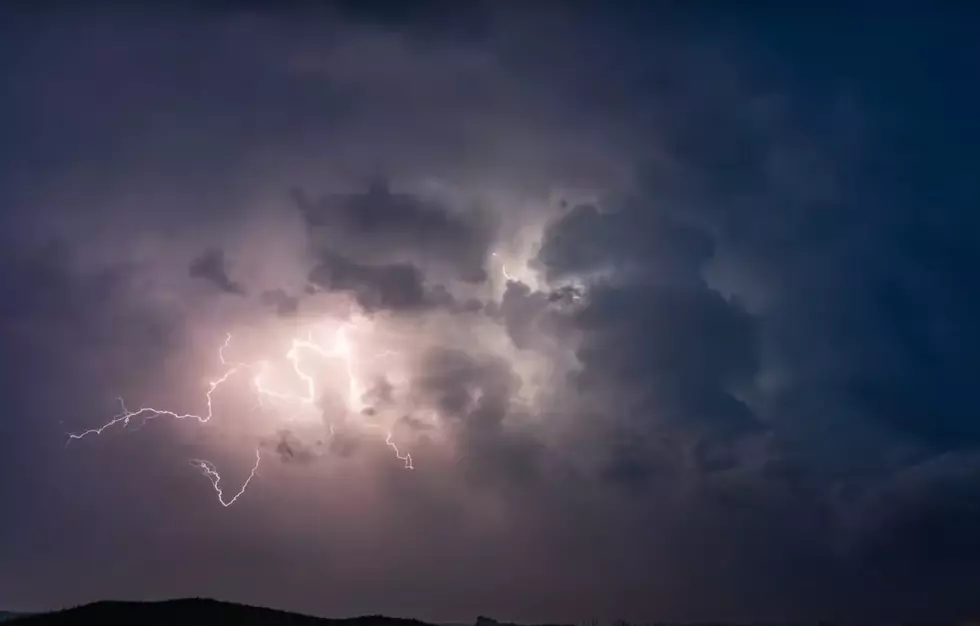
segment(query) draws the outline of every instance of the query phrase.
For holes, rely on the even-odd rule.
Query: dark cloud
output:
[[[284,289],[265,290],[261,295],[262,303],[268,306],[274,307],[278,315],[286,317],[296,314],[299,308],[299,298],[296,296],[290,296]]]
[[[547,291],[535,291],[521,281],[509,280],[499,303],[495,302],[485,307],[485,311],[490,317],[501,321],[515,347],[521,350],[532,349],[546,351],[555,347],[563,335],[574,325],[569,314],[581,305],[583,293],[580,288],[570,285],[566,285]]]
[[[324,240],[329,243],[314,243],[330,256],[335,246],[344,246],[348,254],[359,254],[361,259],[393,260],[420,263],[438,262],[451,266],[456,276],[467,282],[482,282],[487,278],[483,265],[492,234],[487,225],[481,222],[478,214],[453,211],[438,202],[407,193],[393,192],[386,181],[382,179],[371,184],[363,193],[327,195],[314,200],[298,189],[292,195],[315,242]]]
[[[507,405],[514,382],[512,373],[505,363],[498,360],[483,361],[463,351],[446,349],[436,349],[426,354],[414,383],[419,390],[429,396],[436,407],[448,417],[467,428],[488,429],[497,429],[507,412]]]
[[[359,263],[333,253],[324,252],[319,255],[319,262],[309,273],[308,278],[311,288],[332,292],[346,293],[352,296],[361,308],[368,312],[389,311],[408,313],[417,313],[437,309],[461,314],[477,313],[483,310],[484,304],[476,298],[456,299],[444,285],[428,285],[422,271],[415,265],[405,262],[386,264],[369,264]]]
[[[875,498],[861,525],[860,532],[867,533],[860,542],[861,555],[867,565],[878,567],[915,567],[926,561],[938,568],[966,568],[976,571],[976,562],[980,552],[980,542],[972,531],[980,515],[977,503],[978,492],[977,479],[979,475],[976,460],[953,456],[905,470]]]
[[[538,261],[552,280],[566,275],[599,272],[611,273],[628,280],[655,280],[659,282],[688,282],[698,280],[700,267],[713,254],[713,242],[710,235],[672,215],[669,207],[661,206],[657,197],[640,197],[617,202],[617,206],[602,214],[596,205],[576,205],[546,230]]]
[[[614,438],[610,455],[613,466],[604,472],[614,477],[644,476],[664,460],[665,447],[657,443],[665,435],[673,439],[673,446],[690,451],[693,463],[704,470],[728,468],[736,462],[728,448],[736,438],[760,431],[763,424],[738,394],[751,390],[759,367],[759,325],[737,300],[729,299],[707,286],[701,275],[714,246],[710,234],[659,215],[663,211],[652,196],[645,205],[635,198],[602,214],[593,206],[577,206],[547,228],[538,260],[552,278],[612,271],[613,283],[604,278],[589,288],[580,307],[572,315],[572,325],[582,333],[577,355],[582,368],[575,378],[583,393],[601,394],[625,412],[616,428],[623,434]],[[514,285],[504,297],[504,306],[508,306],[509,296],[522,290]],[[541,304],[552,299],[541,293],[534,295]]]
[[[383,376],[379,376],[374,382],[363,394],[362,401],[373,407],[390,405],[393,400],[394,387],[388,379]]]
[[[706,224],[717,236],[719,252],[714,262],[724,288],[752,296],[763,310],[761,330],[772,369],[783,382],[777,393],[783,402],[814,404],[833,398],[837,406],[822,416],[771,415],[771,419],[796,428],[802,419],[820,419],[835,425],[824,434],[843,439],[851,437],[834,415],[848,414],[849,429],[872,428],[938,452],[974,446],[977,434],[968,415],[976,404],[964,375],[969,368],[961,357],[980,348],[972,319],[978,308],[969,291],[950,287],[965,280],[964,270],[974,264],[975,216],[964,207],[979,195],[975,184],[947,184],[962,177],[961,158],[939,169],[930,165],[956,152],[960,143],[948,124],[939,124],[931,133],[897,132],[885,120],[859,119],[828,96],[823,115],[809,116],[811,103],[788,103],[764,120],[736,108],[712,108],[702,116],[692,115],[666,130],[685,176],[673,178],[661,168],[650,168],[647,184],[669,203],[686,207],[690,219]],[[865,103],[885,106],[869,91]],[[891,445],[880,439],[882,447],[865,453],[880,453]],[[920,97],[907,110],[924,109]],[[742,154],[738,159],[725,159],[728,153]]]
[[[434,425],[423,421],[409,415],[404,415],[399,419],[398,423],[404,425],[414,431],[431,431],[435,429]]]
[[[479,357],[460,350],[434,349],[423,355],[412,383],[413,390],[438,412],[453,437],[468,477],[480,483],[499,484],[500,480],[527,485],[537,478],[539,455],[543,451],[532,430],[515,430],[507,417],[516,418],[512,397],[520,383],[506,361],[492,357]]]
[[[272,450],[283,463],[309,464],[315,461],[319,455],[316,449],[323,445],[322,439],[314,442],[306,442],[289,430],[284,429],[277,432],[275,438],[263,440],[261,445]]]
[[[217,248],[212,248],[205,251],[198,257],[191,261],[188,269],[190,277],[201,278],[210,282],[221,290],[227,293],[242,296],[246,295],[244,287],[239,283],[232,280],[227,273],[224,251]]]
[[[309,281],[319,289],[350,293],[364,310],[419,311],[432,308],[472,313],[480,311],[483,303],[473,298],[457,301],[445,284],[433,282],[427,274],[433,272],[445,279],[457,279],[467,283],[485,282],[486,274],[483,265],[493,232],[479,213],[454,211],[438,202],[407,193],[392,192],[385,180],[377,180],[363,193],[327,195],[315,200],[302,191],[294,191],[293,197],[303,216],[312,250],[317,262],[309,275]]]
[[[972,477],[958,478],[960,489],[935,488],[928,499],[899,498],[887,516],[877,517],[864,507],[891,489],[892,475],[925,458],[975,449],[975,395],[969,389],[966,356],[976,354],[976,305],[964,269],[977,265],[975,215],[965,207],[980,194],[967,180],[960,155],[959,122],[940,123],[931,132],[897,131],[897,120],[863,119],[832,90],[817,102],[797,93],[767,102],[746,97],[679,103],[659,129],[669,157],[653,159],[641,169],[633,196],[609,201],[611,208],[576,207],[548,228],[539,259],[553,281],[580,274],[594,280],[577,321],[582,331],[580,382],[594,393],[625,402],[624,435],[611,438],[609,475],[628,482],[649,482],[680,449],[690,456],[673,464],[691,464],[715,477],[698,484],[705,506],[730,497],[731,484],[718,491],[720,475],[739,475],[737,492],[754,491],[758,506],[779,506],[796,518],[809,508],[785,491],[805,488],[815,506],[810,513],[833,521],[809,540],[827,546],[836,563],[808,556],[820,578],[842,568],[865,573],[870,597],[888,596],[893,585],[909,591],[907,606],[925,612],[924,597],[944,598],[963,608],[963,600],[931,583],[923,573],[955,552],[964,557],[947,575],[976,579],[968,536]],[[861,564],[874,535],[889,546],[873,550],[902,560],[903,575],[888,574],[886,566]],[[937,103],[917,91],[902,120],[917,119]],[[868,524],[858,539],[839,525],[854,514]],[[897,107],[871,90],[862,92],[863,107]],[[956,475],[948,467],[935,480],[938,488]]]
[[[310,271],[309,278],[310,282],[320,288],[330,291],[338,291],[351,293],[365,310],[372,311],[381,309],[398,310],[416,310],[428,307],[432,303],[426,292],[421,271],[416,267],[408,263],[402,263],[386,265],[368,265],[357,263],[336,255],[323,254],[319,264]]]
[[[502,318],[506,329],[511,340],[518,349],[526,349],[540,336],[538,322],[546,312],[551,296],[542,292],[532,292],[530,288],[522,283],[514,281],[509,281],[499,306],[497,310]]]

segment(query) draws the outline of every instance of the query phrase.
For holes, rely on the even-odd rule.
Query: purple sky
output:
[[[980,403],[974,387],[980,344],[977,83],[972,10],[853,11],[623,5],[618,10],[525,3],[423,3],[397,10],[384,5],[283,2],[275,10],[249,3],[155,10],[61,3],[0,8],[0,365],[6,398],[0,421],[0,609],[38,610],[100,600],[207,596],[331,616],[376,613],[467,623],[478,614],[519,621],[650,620],[867,620],[964,619],[980,615]],[[119,414],[121,396],[130,412],[147,406],[192,415],[182,420],[152,410],[65,444]],[[239,499],[225,508],[197,459],[220,474],[225,503],[244,485],[258,453],[261,463]],[[214,392],[211,419],[206,420],[208,383],[237,368]]]

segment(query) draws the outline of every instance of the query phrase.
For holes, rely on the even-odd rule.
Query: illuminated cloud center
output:
[[[281,427],[323,428],[324,440],[355,429],[381,438],[407,469],[414,469],[412,456],[395,442],[394,427],[401,421],[437,436],[441,433],[439,413],[411,393],[410,383],[415,367],[410,357],[432,340],[441,345],[447,331],[434,316],[428,330],[379,327],[380,318],[358,317],[347,322],[320,321],[281,335],[282,326],[256,333],[246,332],[228,333],[217,349],[218,374],[209,380],[204,394],[204,411],[198,414],[154,406],[129,409],[120,397],[121,412],[101,426],[68,435],[68,441],[79,440],[116,426],[125,427],[135,420],[143,423],[161,416],[207,424],[220,409],[215,393],[246,389],[256,411],[274,421],[260,428],[288,432]],[[527,405],[535,402],[535,396],[542,391],[539,375],[554,365],[516,348],[502,325],[483,317],[468,322],[463,338],[468,348],[506,361],[520,380],[513,399]],[[502,251],[493,253],[494,290],[506,289],[509,283],[522,283],[536,289],[540,282],[524,257]],[[220,503],[226,507],[240,499],[255,476],[262,459],[261,444],[257,441],[254,466],[233,496],[213,462],[205,459],[192,459],[190,463],[209,479]],[[473,388],[471,403],[478,406],[484,390]],[[245,431],[245,425],[240,421],[234,427]],[[277,337],[270,345],[269,336]]]
[[[209,382],[205,396],[206,413],[180,413],[167,409],[148,406],[129,411],[121,398],[122,412],[101,426],[76,433],[69,433],[69,442],[92,435],[100,435],[108,428],[119,425],[128,426],[133,419],[147,421],[163,416],[181,420],[192,419],[202,424],[210,423],[215,411],[213,394],[221,387],[235,378],[246,378],[251,392],[260,408],[286,421],[301,420],[322,420],[320,402],[330,381],[313,372],[312,362],[319,360],[321,365],[335,364],[331,371],[342,383],[347,415],[354,416],[355,420],[345,420],[345,424],[377,431],[385,437],[385,442],[407,469],[414,469],[411,454],[401,452],[392,439],[391,425],[374,421],[378,414],[362,401],[365,389],[350,336],[354,324],[345,323],[337,326],[326,341],[322,339],[322,328],[311,328],[304,338],[293,338],[283,355],[249,362],[232,360],[227,356],[232,340],[232,333],[228,334],[218,350],[218,360],[224,369],[221,375]],[[197,459],[191,461],[211,482],[220,503],[227,508],[243,494],[259,467],[261,456],[258,446],[255,450],[255,463],[248,477],[234,497],[225,498],[219,472],[209,460]],[[366,359],[370,361],[396,355],[393,351],[385,351]],[[330,434],[335,433],[332,421],[329,425]]]

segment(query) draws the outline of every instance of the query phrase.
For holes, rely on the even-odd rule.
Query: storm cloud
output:
[[[203,10],[3,9],[0,19],[0,197],[1,368],[9,385],[2,440],[0,498],[11,505],[0,525],[0,608],[41,609],[109,597],[208,595],[323,614],[392,613],[466,622],[479,613],[536,622],[620,617],[641,620],[961,620],[977,615],[980,410],[972,373],[980,348],[980,303],[971,277],[980,262],[975,112],[973,10],[783,11],[570,7],[425,3],[406,10],[288,3]],[[124,406],[165,406],[211,418],[134,421],[65,446],[66,433],[98,427],[118,412]],[[263,457],[253,482],[232,508],[217,506],[210,482],[187,469],[187,459],[208,458],[232,492],[248,477],[257,450]]]
[[[227,293],[242,296],[246,294],[244,287],[230,278],[227,271],[224,253],[221,249],[213,248],[205,251],[198,257],[191,261],[188,272],[191,277],[203,279],[209,281],[219,289]]]

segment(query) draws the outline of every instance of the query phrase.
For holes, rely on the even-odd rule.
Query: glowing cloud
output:
[[[218,360],[228,368],[222,375],[208,383],[205,399],[207,409],[204,414],[180,413],[165,408],[145,407],[130,411],[120,397],[122,412],[101,426],[76,433],[68,433],[68,443],[93,435],[101,435],[106,429],[121,424],[126,427],[133,419],[149,420],[162,416],[182,420],[190,418],[202,424],[209,423],[214,414],[213,394],[221,386],[240,373],[250,373],[249,385],[260,406],[266,408],[270,406],[287,411],[290,419],[301,412],[317,412],[317,403],[323,392],[315,376],[301,368],[300,355],[307,352],[323,359],[340,359],[347,382],[346,405],[350,414],[361,414],[366,408],[362,400],[363,386],[357,377],[354,356],[355,351],[348,336],[349,325],[342,324],[337,329],[329,346],[325,346],[315,341],[313,328],[309,330],[306,339],[293,338],[282,360],[263,359],[250,363],[229,361],[225,355],[233,337],[229,332],[218,350]],[[201,470],[211,482],[220,504],[227,508],[242,496],[255,475],[261,460],[260,451],[255,449],[255,462],[248,477],[235,495],[226,501],[220,483],[221,477],[212,462],[202,459],[191,459],[191,464]],[[290,364],[288,370],[302,383],[303,392],[298,393],[280,389],[269,383],[270,375],[284,360]],[[415,469],[411,455],[402,452],[392,440],[393,433],[378,424],[363,422],[362,427],[385,430],[385,444],[393,450],[397,459],[403,461],[405,469]],[[396,353],[387,349],[374,357],[379,358]],[[334,432],[332,424],[329,432]]]

